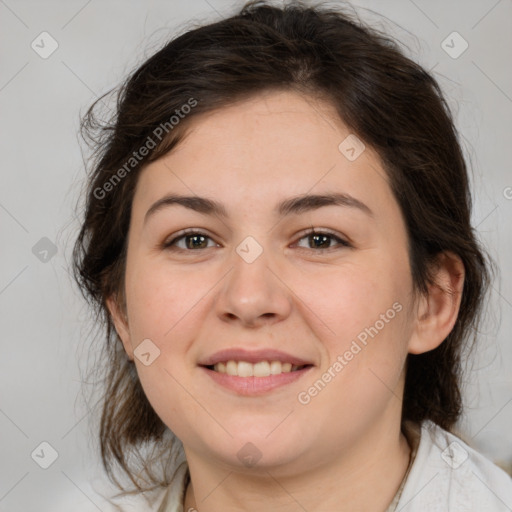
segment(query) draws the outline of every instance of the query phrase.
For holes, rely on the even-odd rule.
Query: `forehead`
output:
[[[135,198],[146,203],[158,200],[165,191],[202,195],[214,195],[229,203],[239,202],[246,205],[252,202],[266,200],[270,209],[282,197],[308,193],[322,193],[335,190],[368,200],[370,195],[372,204],[387,202],[392,198],[386,174],[375,151],[359,142],[339,117],[333,105],[325,101],[287,91],[273,91],[206,114],[197,115],[191,122],[185,139],[167,155],[147,166],[140,175]],[[346,146],[354,146],[357,158],[347,158]],[[354,156],[354,151],[347,156]]]
[[[208,155],[212,159],[218,155],[231,157],[228,164],[235,165],[241,162],[244,167],[265,162],[271,166],[277,161],[281,167],[283,158],[290,162],[290,166],[299,167],[299,163],[305,164],[323,154],[322,161],[339,155],[338,146],[341,141],[340,136],[346,137],[350,132],[337,115],[334,106],[325,101],[289,91],[275,91],[266,93],[198,117],[192,123],[190,136],[175,151],[176,157],[180,153],[195,153],[199,156]],[[208,142],[208,147],[201,146]]]

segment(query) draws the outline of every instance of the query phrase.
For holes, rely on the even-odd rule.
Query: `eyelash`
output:
[[[162,244],[162,249],[189,252],[198,251],[202,249],[189,249],[177,248],[175,245],[178,241],[194,235],[202,236],[208,239],[212,240],[210,236],[203,232],[193,229],[189,229],[184,231],[178,236],[175,237],[170,240],[166,241]],[[298,240],[299,241],[313,235],[321,235],[326,236],[337,242],[339,247],[348,248],[353,247],[348,241],[327,230],[317,231],[313,228],[311,230],[303,234]],[[316,252],[320,252],[332,250],[336,248],[336,246],[332,247],[324,248],[303,248],[301,249],[311,250]],[[204,249],[212,248],[210,246]]]

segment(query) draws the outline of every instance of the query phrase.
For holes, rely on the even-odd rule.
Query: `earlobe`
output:
[[[420,354],[437,348],[446,338],[452,330],[457,320],[461,301],[465,274],[464,265],[460,257],[451,251],[447,251],[438,255],[432,277],[434,282],[428,286],[428,295],[422,296],[418,304],[415,329],[409,343],[409,353]]]
[[[116,331],[120,338],[127,354],[130,359],[133,360],[133,350],[130,337],[128,324],[128,320],[125,313],[124,313],[119,305],[118,300],[113,296],[109,296],[106,300],[107,307]]]

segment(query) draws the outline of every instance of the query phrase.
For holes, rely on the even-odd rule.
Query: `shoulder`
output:
[[[512,510],[512,478],[485,457],[456,436],[429,421],[424,421],[419,429],[419,443],[416,456],[407,480],[397,509],[406,512],[420,511],[437,512],[479,512],[483,510],[497,512]]]

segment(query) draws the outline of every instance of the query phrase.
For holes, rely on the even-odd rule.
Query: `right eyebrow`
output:
[[[185,196],[170,194],[158,200],[149,208],[145,215],[144,222],[145,224],[147,222],[148,218],[164,208],[174,205],[180,205],[186,208],[208,215],[217,215],[223,217],[227,217],[227,213],[223,205],[215,201],[203,197],[195,196]]]

